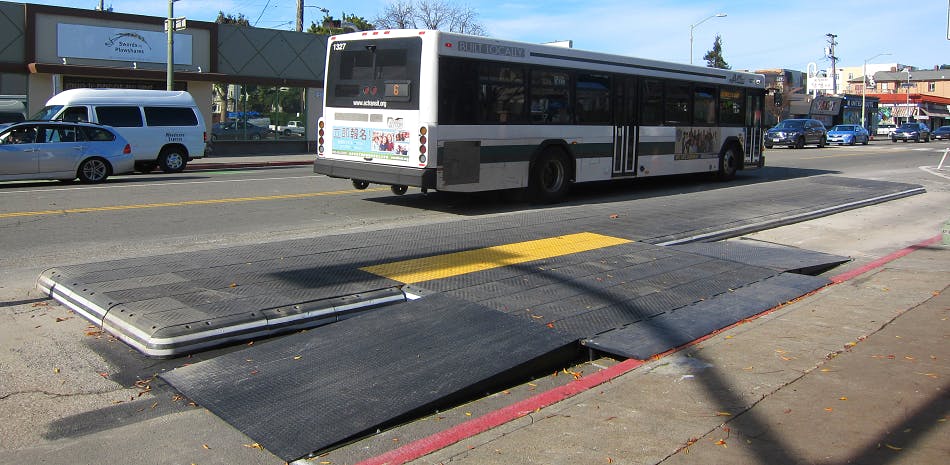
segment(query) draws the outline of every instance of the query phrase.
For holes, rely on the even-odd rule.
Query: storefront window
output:
[[[244,140],[299,141],[308,139],[308,125],[306,121],[306,88],[218,83],[213,86],[213,124],[210,137],[212,141],[223,140]]]

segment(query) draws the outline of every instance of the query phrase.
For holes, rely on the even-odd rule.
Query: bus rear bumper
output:
[[[371,165],[358,162],[323,159],[317,158],[314,163],[314,172],[332,177],[367,181],[373,183],[391,185],[401,185],[432,189],[436,189],[436,170],[432,168],[412,168],[391,166]]]

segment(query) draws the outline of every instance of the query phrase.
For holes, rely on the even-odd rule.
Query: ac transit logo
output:
[[[398,118],[389,117],[387,120],[387,127],[390,129],[404,129],[404,122],[403,118]]]

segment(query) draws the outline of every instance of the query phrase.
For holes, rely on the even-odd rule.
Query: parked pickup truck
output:
[[[296,135],[301,136],[305,136],[305,126],[303,122],[299,121],[288,121],[286,126],[278,125],[269,125],[270,129],[279,133],[286,136]]]

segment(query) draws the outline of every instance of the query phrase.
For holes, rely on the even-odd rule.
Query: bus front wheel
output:
[[[544,151],[532,165],[529,180],[529,189],[532,201],[539,203],[556,203],[560,201],[567,195],[571,174],[569,167],[569,159],[561,150],[549,149]]]
[[[359,190],[363,190],[367,189],[370,183],[368,181],[356,179],[352,179],[352,184],[354,188]]]
[[[402,195],[406,193],[408,188],[408,186],[402,185],[392,185],[391,187],[391,191],[396,195]]]
[[[723,151],[720,156],[719,160],[718,179],[724,181],[730,180],[734,178],[739,165],[739,157],[737,149],[734,145],[728,145]]]

